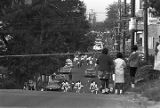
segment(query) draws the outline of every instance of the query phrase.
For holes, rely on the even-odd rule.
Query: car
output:
[[[58,80],[54,80],[50,82],[49,82],[47,86],[45,88],[46,91],[60,91],[62,86],[60,81]]]
[[[59,73],[63,74],[67,74],[71,73],[72,66],[65,65],[65,66],[60,68],[59,71]]]
[[[103,44],[101,43],[97,43],[93,46],[93,50],[99,51],[103,49]]]
[[[85,77],[96,77],[97,75],[97,73],[95,69],[93,68],[89,68],[85,70]]]
[[[55,80],[57,80],[61,82],[65,80],[67,80],[67,78],[65,74],[59,74],[55,76]]]

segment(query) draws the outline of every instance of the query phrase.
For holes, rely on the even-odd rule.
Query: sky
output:
[[[104,21],[106,17],[106,13],[105,15],[106,11],[107,10],[105,10],[108,5],[114,3],[114,2],[118,2],[118,0],[80,0],[84,2],[87,8],[88,13],[89,12],[91,8],[92,9],[96,12],[96,16],[98,23],[100,21]]]

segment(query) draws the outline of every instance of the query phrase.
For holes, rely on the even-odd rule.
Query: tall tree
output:
[[[78,50],[87,50],[88,46],[90,46],[92,42],[85,34],[87,33],[89,28],[89,24],[86,18],[85,13],[86,9],[84,3],[79,0],[34,0],[32,5],[19,4],[15,4],[14,6],[5,9],[6,11],[2,18],[3,21],[6,25],[3,31],[5,30],[12,35],[12,40],[8,41],[8,51],[4,54],[33,54],[50,53],[54,53],[56,52],[61,53],[70,52],[74,52]],[[2,64],[6,66],[9,70],[13,72],[13,76],[21,86],[22,80],[33,79],[36,74],[50,74],[56,71],[59,67],[64,65],[64,61],[65,57],[55,56],[53,57],[40,57],[34,58],[36,57],[20,58],[8,58],[1,61]]]
[[[155,10],[152,10],[152,13],[156,16],[160,16],[160,9],[159,4],[160,6],[160,0],[149,0],[149,6],[153,8]]]
[[[107,18],[105,20],[105,25],[108,30],[112,30],[114,28],[118,26],[119,16],[119,12],[118,8],[119,10],[119,6],[118,2],[114,2],[113,4],[109,5],[106,9],[106,14]],[[124,4],[122,1],[121,5],[122,13],[121,11],[122,17],[125,17],[124,13]],[[127,4],[127,16],[126,17],[129,17],[129,4]]]

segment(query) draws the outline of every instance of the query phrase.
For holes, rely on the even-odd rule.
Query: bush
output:
[[[152,65],[154,65],[154,55],[150,55],[149,58],[149,63]]]
[[[17,85],[14,79],[4,79],[0,85],[0,88],[3,89],[16,89],[17,87]]]
[[[143,96],[147,97],[149,100],[160,101],[160,92],[159,94],[160,88],[158,87],[154,87],[150,89],[146,89],[148,90],[144,91]]]
[[[127,68],[125,70],[125,75],[124,73],[125,79],[125,84],[124,89],[125,91],[129,89],[127,88],[130,88],[130,84],[131,80],[130,76],[129,67],[127,65]]]
[[[159,75],[158,76],[159,72],[158,72],[154,70],[153,71],[153,66],[151,65],[145,65],[141,67],[137,70],[137,71],[135,79],[138,81],[142,80],[140,81],[144,80],[142,81],[147,81],[157,79]]]

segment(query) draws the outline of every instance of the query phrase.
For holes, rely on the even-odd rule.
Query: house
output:
[[[154,17],[152,13],[151,14],[152,8],[148,8],[148,44],[149,54],[153,55],[154,53],[154,49],[157,41],[158,42],[160,38],[160,17]],[[139,45],[140,46],[142,51],[144,51],[144,30],[143,32],[144,28],[143,15],[143,0],[136,0],[136,8],[135,10],[136,14],[136,18],[137,16],[139,20],[137,20],[137,29],[135,33],[135,44]]]

